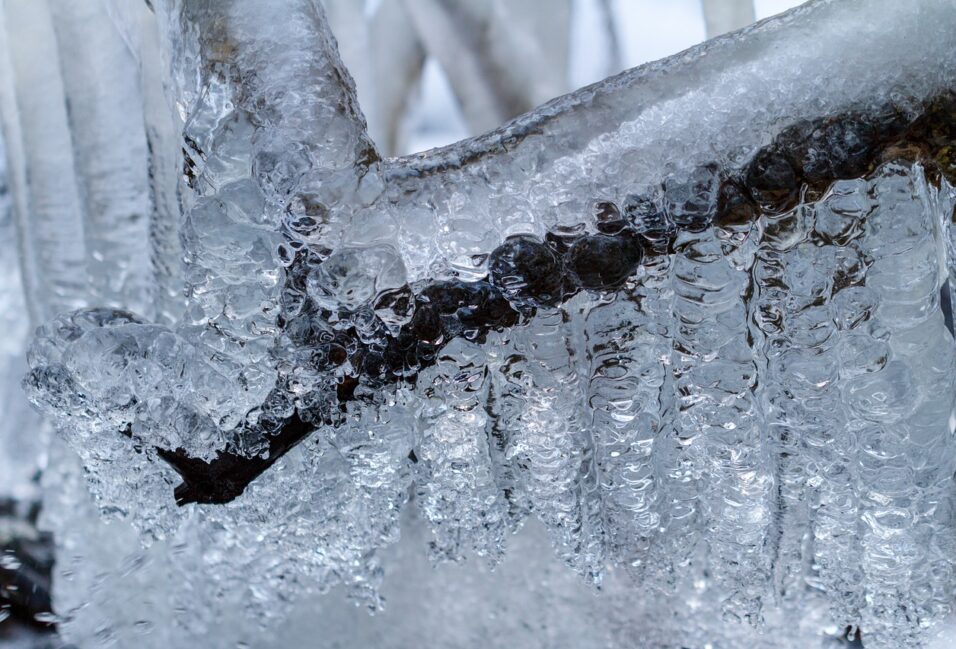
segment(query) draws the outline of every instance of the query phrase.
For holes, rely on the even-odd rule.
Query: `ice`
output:
[[[64,639],[79,646],[275,646],[281,633],[301,645],[305,626],[334,646],[408,646],[408,638],[431,637],[436,646],[472,646],[509,637],[540,647],[807,647],[859,632],[868,649],[924,645],[951,611],[954,585],[954,301],[953,166],[956,8],[951,1],[819,0],[771,20],[552,101],[484,136],[415,156],[383,159],[370,137],[322,7],[313,0],[168,0],[140,3],[6,0],[3,6],[2,111],[14,216],[0,220],[3,316],[26,305],[39,326],[28,353],[27,396],[59,431],[44,472],[44,524],[57,535],[54,598]],[[431,0],[406,4],[430,52],[488,65],[490,44],[457,42],[431,23],[496,25],[504,6]],[[539,90],[508,100],[514,86],[489,90],[470,67],[462,91],[486,93],[489,124]],[[16,372],[24,331],[11,328],[0,354],[3,372]],[[333,25],[359,22],[356,3],[329,3]],[[419,52],[405,41],[401,67],[413,71]],[[380,613],[344,612],[343,598]],[[361,40],[344,46],[351,57],[368,48]]]
[[[505,531],[505,502],[496,480],[486,433],[489,417],[484,408],[488,397],[488,367],[484,351],[471,342],[448,345],[435,365],[420,376],[423,384],[431,386],[424,396],[429,400],[422,407],[422,439],[416,446],[417,474],[420,485],[419,504],[435,532],[434,552],[438,558],[460,559],[467,550],[496,562],[503,551]]]
[[[583,388],[582,363],[584,359],[574,352],[581,347],[582,316],[578,306],[567,309],[548,309],[538,313],[523,332],[515,334],[505,362],[511,383],[520,381],[522,388],[519,394],[512,393],[510,397],[522,399],[521,412],[501,428],[507,442],[505,455],[515,466],[515,490],[526,499],[532,511],[545,525],[559,554],[568,564],[588,578],[598,583],[602,580],[605,548],[604,528],[591,435],[585,420],[585,393]]]
[[[17,234],[28,310],[34,323],[45,320],[64,310],[83,305],[85,275],[77,270],[85,267],[85,249],[76,176],[74,171],[65,103],[61,101],[64,92],[50,10],[46,3],[11,1],[5,5],[5,55],[3,63],[7,88],[3,118],[4,137],[8,154],[8,171],[14,197],[15,217],[20,224]]]
[[[136,262],[147,254],[147,144],[142,115],[142,100],[133,56],[111,21],[104,5],[76,0],[57,0],[49,3],[59,51],[69,126],[73,147],[73,162],[81,205],[90,298],[94,303],[112,306],[124,305],[148,316],[153,315],[147,304],[148,268]],[[123,133],[124,147],[114,146],[117,132]]]

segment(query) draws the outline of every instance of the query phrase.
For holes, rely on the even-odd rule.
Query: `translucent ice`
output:
[[[565,605],[609,634],[569,645],[554,621],[535,640],[542,646],[799,646],[846,629],[872,647],[918,646],[951,608],[954,585],[953,298],[956,9],[952,1],[819,0],[775,19],[559,98],[486,135],[426,154],[383,160],[370,139],[321,7],[312,0],[154,0],[155,15],[111,9],[122,30],[108,34],[123,66],[106,66],[118,87],[95,97],[73,76],[104,65],[105,50],[57,67],[35,55],[41,47],[82,48],[81,18],[106,31],[105,15],[69,2],[7,0],[4,114],[28,294],[42,324],[30,350],[26,392],[62,433],[46,483],[65,493],[46,512],[69,554],[58,586],[66,636],[91,644],[103,624],[128,644],[253,642],[303,595],[340,585],[374,609],[401,524],[427,541],[436,562],[480,555],[507,571],[513,534],[534,518],[515,544],[529,566],[508,584],[534,583],[545,537],[562,563],[607,591],[604,610],[577,584],[555,576]],[[100,563],[125,552],[132,564],[107,579],[159,582],[132,604],[92,587],[76,556]],[[138,100],[147,126],[120,151],[105,145],[111,112]],[[78,455],[99,511],[121,519],[115,539],[83,518],[86,500],[70,452]],[[70,98],[84,115],[70,160],[54,153],[77,127],[50,96]],[[115,222],[144,233],[108,260],[99,259]],[[163,630],[142,635],[131,619],[152,605]],[[143,302],[144,257],[161,288],[156,305]],[[512,619],[495,608],[508,598],[488,592],[477,619]],[[118,167],[115,192],[100,182],[94,162]],[[95,290],[81,296],[72,268],[86,267]],[[63,178],[62,206],[42,202],[55,178]],[[481,568],[468,568],[467,583],[494,592]],[[45,40],[27,42],[10,25],[33,24]],[[147,150],[152,176],[125,168]],[[133,550],[129,522],[152,547]],[[150,224],[128,218],[144,205],[150,205]],[[87,591],[97,612],[82,613]]]

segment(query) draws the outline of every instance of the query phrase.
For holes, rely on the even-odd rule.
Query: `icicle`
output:
[[[514,333],[512,357],[505,357],[503,370],[509,374],[509,382],[523,384],[524,408],[512,424],[516,428],[506,431],[509,442],[508,457],[518,466],[517,481],[537,518],[543,522],[559,555],[574,568],[597,583],[602,579],[605,559],[605,544],[600,497],[592,442],[584,418],[584,394],[576,349],[580,349],[572,322],[577,318],[562,308],[538,313],[525,329]]]
[[[697,234],[679,235],[673,269],[677,324],[673,361],[678,402],[675,426],[677,449],[676,466],[672,469],[674,501],[681,504],[667,529],[667,536],[684,537],[689,546],[676,548],[678,557],[686,557],[697,537],[681,528],[688,524],[693,530],[695,518],[706,527],[710,553],[709,568],[716,582],[727,594],[726,609],[757,624],[761,616],[762,599],[769,584],[765,549],[770,522],[769,495],[771,480],[761,441],[763,419],[752,392],[756,381],[753,351],[748,343],[747,320],[748,273],[735,269],[725,257],[712,228]]]
[[[875,371],[854,377],[844,387],[843,396],[856,419],[855,431],[860,445],[858,464],[862,518],[862,558],[866,589],[862,626],[869,647],[900,647],[919,642],[921,619],[949,609],[950,599],[937,584],[952,574],[952,557],[934,539],[952,519],[954,453],[951,442],[954,389],[954,357],[951,350],[942,354],[936,342],[949,337],[940,307],[940,283],[937,218],[922,189],[922,168],[888,162],[878,170],[870,184],[870,194],[877,204],[867,220],[861,242],[872,260],[866,272],[866,286],[877,294],[870,333],[887,344],[887,360]]]
[[[140,84],[143,96],[145,129],[149,153],[150,207],[149,230],[148,234],[157,320],[169,324],[178,322],[184,310],[183,252],[180,234],[183,217],[180,196],[180,179],[183,166],[181,139],[181,125],[174,117],[168,93],[172,92],[169,67],[160,45],[160,27],[155,14],[142,4],[136,2],[139,45]]]
[[[24,317],[25,309],[25,298],[21,278],[21,273],[13,200],[10,183],[7,171],[5,144],[0,136],[0,331],[5,332],[0,338],[0,358],[9,355],[21,355],[26,342],[30,322]],[[0,22],[0,37],[4,26]],[[3,15],[0,11],[0,21]]]
[[[143,123],[143,105],[135,61],[122,37],[113,24],[102,2],[85,0],[49,0],[59,51],[72,144],[73,157],[79,189],[91,303],[122,307],[152,318],[152,304],[147,299],[148,266],[147,241],[147,149]]]
[[[422,439],[417,448],[420,505],[435,534],[433,547],[436,559],[459,560],[469,546],[480,556],[486,556],[495,564],[502,556],[505,530],[505,507],[492,465],[487,434],[489,419],[484,407],[488,392],[488,372],[485,352],[477,344],[457,341],[445,349],[435,366],[419,378],[424,394]]]
[[[779,304],[781,329],[770,339],[776,405],[780,410],[779,463],[782,486],[781,544],[776,561],[800,580],[784,585],[788,598],[797,596],[805,578],[823,591],[830,604],[832,619],[840,628],[858,629],[865,598],[858,586],[862,578],[860,560],[861,550],[857,533],[859,511],[856,490],[856,425],[841,393],[848,379],[877,368],[885,343],[871,337],[868,322],[874,305],[872,292],[864,286],[864,252],[857,240],[872,206],[863,179],[836,182],[817,204],[802,207],[767,226],[772,247],[780,251],[775,256],[782,270],[775,287],[789,293]],[[812,533],[812,557],[807,555],[806,518],[809,514]],[[794,549],[790,557],[786,554],[788,540]]]
[[[26,365],[24,355],[29,325],[18,257],[17,235],[11,195],[7,177],[3,140],[0,136],[0,333],[0,398],[0,497],[31,501],[36,499],[36,487],[33,483],[43,451],[48,440],[47,429],[40,417],[23,397],[19,383]],[[0,35],[3,31],[2,14],[0,10]]]
[[[943,262],[946,278],[944,285],[945,294],[941,295],[941,307],[943,311],[945,321],[952,335],[956,338],[956,325],[954,321],[956,306],[956,187],[952,183],[956,180],[944,175],[940,179],[940,185],[938,189],[929,184],[926,188],[928,199],[938,217],[938,227],[944,246]]]
[[[348,420],[341,426],[328,432],[332,445],[347,463],[351,496],[345,499],[351,509],[343,523],[354,526],[354,521],[363,521],[364,544],[376,549],[396,542],[399,537],[400,514],[407,500],[413,477],[411,462],[416,411],[420,406],[418,400],[405,390],[389,391],[377,396],[376,403],[350,409]],[[373,609],[381,608],[380,590],[381,572],[377,559],[370,556],[368,565],[350,573],[347,579],[352,588],[352,597]],[[315,522],[321,525],[321,518]]]
[[[520,418],[525,406],[524,397],[524,381],[527,377],[520,370],[514,371],[510,363],[520,363],[524,360],[515,353],[509,335],[494,335],[486,346],[489,362],[489,387],[487,410],[489,416],[488,437],[489,450],[495,477],[505,503],[507,529],[512,533],[519,530],[531,512],[532,507],[527,494],[520,488],[519,479],[521,467],[507,454],[512,443],[511,434],[520,428]]]
[[[661,523],[657,480],[653,459],[657,451],[655,444],[662,429],[659,397],[666,371],[662,359],[667,341],[661,334],[661,329],[643,308],[642,300],[648,298],[646,284],[644,289],[633,290],[619,296],[609,304],[595,306],[587,316],[590,365],[587,403],[593,411],[591,425],[605,514],[609,551],[615,559],[632,568],[637,575],[641,574],[650,544]]]
[[[834,329],[826,305],[818,307],[815,302],[827,300],[835,260],[829,248],[819,255],[813,244],[807,242],[813,229],[812,212],[802,205],[784,215],[766,215],[761,218],[761,239],[754,272],[757,293],[754,319],[765,345],[766,378],[761,394],[769,422],[768,437],[774,458],[775,488],[775,526],[771,549],[773,553],[775,590],[783,600],[801,596],[805,572],[810,562],[806,552],[809,534],[808,476],[813,473],[807,437],[825,435],[834,424],[827,409],[832,405],[822,400],[834,377],[827,375],[836,371],[835,354],[823,355],[836,343],[831,337]]]
[[[46,0],[7,0],[4,5],[6,26],[5,38],[9,53],[10,81],[14,86],[14,93],[5,95],[3,120],[13,185],[27,299],[35,318],[42,322],[62,311],[79,307],[86,301],[87,293],[83,273],[77,271],[85,266],[83,226],[79,210],[79,195],[73,166],[72,147],[64,98],[64,92],[51,16]]]

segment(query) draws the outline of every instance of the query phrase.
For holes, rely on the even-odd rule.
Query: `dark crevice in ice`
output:
[[[219,451],[215,459],[207,460],[191,457],[181,449],[171,450],[156,448],[157,454],[179,474],[183,481],[173,492],[179,506],[191,503],[210,504],[223,504],[231,501],[243,493],[246,487],[287,452],[313,432],[315,427],[301,420],[297,413],[284,422],[277,434],[267,436],[268,450],[253,456],[240,455],[228,450]],[[123,434],[130,436],[131,432],[128,428]]]
[[[940,305],[946,327],[952,336],[956,339],[956,330],[954,330],[953,307],[950,290],[951,288],[950,281],[947,279],[943,284],[940,290]]]

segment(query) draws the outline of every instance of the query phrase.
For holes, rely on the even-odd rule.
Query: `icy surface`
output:
[[[526,646],[805,647],[860,630],[867,648],[920,646],[950,611],[956,584],[954,498],[953,177],[956,6],[952,1],[820,0],[768,22],[555,100],[487,135],[419,156],[382,160],[370,139],[321,7],[312,0],[153,0],[154,13],[113,3],[6,1],[4,123],[27,300],[41,325],[30,349],[26,391],[60,431],[44,481],[50,495],[43,515],[59,546],[55,596],[65,638],[84,646],[253,646],[312,595],[336,587],[373,610],[391,593],[387,622],[342,624],[340,605],[325,598],[313,604],[332,645],[400,647],[419,606],[450,647],[521,635]],[[472,560],[431,575],[416,552],[426,545],[432,562]],[[35,53],[46,48],[78,59],[53,63]],[[113,79],[105,89],[83,82],[86,74]],[[111,128],[130,132],[128,142],[111,146]],[[13,25],[32,25],[42,39],[28,40]],[[86,24],[104,46],[85,44]],[[92,276],[86,294],[74,268]]]

